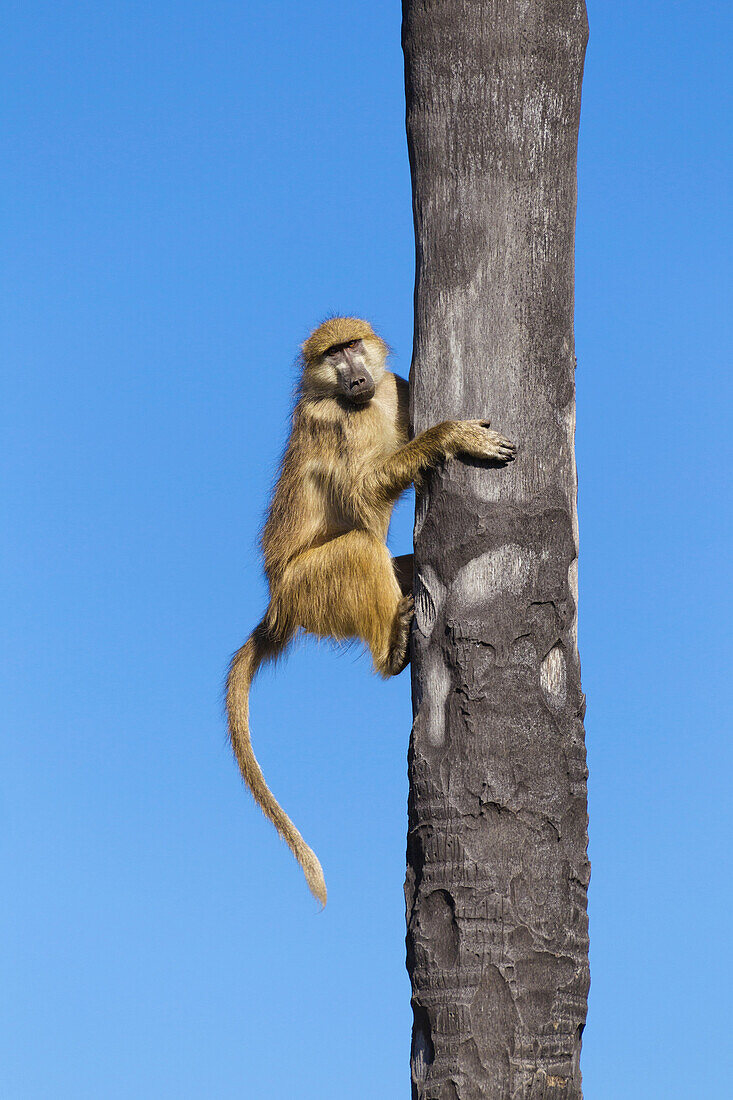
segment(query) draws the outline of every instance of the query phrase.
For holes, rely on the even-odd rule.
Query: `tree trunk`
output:
[[[443,419],[484,417],[520,446],[516,462],[505,470],[453,459],[428,479],[418,498],[415,537],[416,616],[412,662],[414,720],[409,757],[410,784],[407,883],[407,960],[413,988],[412,1097],[426,1100],[581,1100],[579,1056],[588,992],[586,764],[582,721],[584,706],[576,641],[577,561],[573,321],[577,135],[587,26],[584,0],[403,0],[403,38],[406,66],[407,119],[416,237],[415,340],[411,379],[413,429],[417,432]]]

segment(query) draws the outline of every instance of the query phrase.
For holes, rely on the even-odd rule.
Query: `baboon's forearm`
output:
[[[411,485],[424,472],[452,453],[451,445],[455,427],[452,422],[444,422],[425,431],[388,458],[372,473],[371,478],[378,494],[387,499],[395,499]]]

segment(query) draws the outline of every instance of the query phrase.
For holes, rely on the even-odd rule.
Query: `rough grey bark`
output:
[[[580,1100],[579,1056],[588,992],[586,766],[582,720],[584,707],[576,642],[577,560],[573,321],[577,135],[587,23],[583,0],[403,0],[408,132],[417,250],[411,419],[416,433],[441,419],[484,417],[521,447],[515,464],[503,470],[453,460],[429,479],[418,499],[415,535],[416,620],[412,664],[414,719],[409,758],[410,794],[406,895],[408,967],[413,987],[412,1097],[422,1100]]]

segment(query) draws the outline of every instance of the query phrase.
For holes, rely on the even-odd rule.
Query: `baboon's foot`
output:
[[[402,598],[399,603],[393,624],[390,651],[387,664],[387,674],[391,676],[397,675],[402,672],[409,662],[409,637],[414,611],[414,597],[410,594]]]
[[[413,586],[413,554],[407,554],[393,558],[392,562],[396,577],[403,596],[411,594]]]

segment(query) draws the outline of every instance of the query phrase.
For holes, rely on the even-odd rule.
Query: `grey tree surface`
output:
[[[406,956],[413,989],[412,1096],[421,1100],[577,1100],[582,1096],[579,1057],[588,993],[586,769],[579,662],[576,640],[577,564],[573,317],[577,139],[587,23],[583,0],[403,0],[408,132],[416,238],[415,342],[411,377],[413,429],[417,432],[443,419],[484,417],[520,446],[516,462],[505,470],[453,459],[428,479],[417,501],[412,675],[414,722],[410,746]]]

